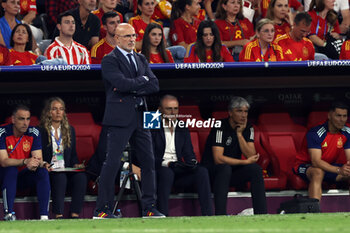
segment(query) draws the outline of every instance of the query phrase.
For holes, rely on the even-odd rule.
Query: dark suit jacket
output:
[[[175,142],[176,154],[179,162],[180,161],[189,162],[193,159],[196,159],[193,149],[189,130],[186,128],[181,128],[177,127],[175,130]],[[161,129],[157,130],[151,130],[153,142],[153,146],[155,158],[156,168],[160,167],[163,160],[163,158],[165,150],[165,146],[166,144],[164,130],[162,127]]]
[[[73,167],[74,165],[79,163],[76,151],[76,139],[74,127],[70,126],[71,134],[71,147],[67,148],[66,146],[64,149],[64,155],[65,167]],[[40,127],[39,128],[41,134],[42,146],[43,160],[49,163],[51,163],[52,157],[52,143],[49,143],[48,136],[49,138],[49,136],[46,130]]]
[[[142,54],[134,53],[138,69],[137,73],[137,77],[133,77],[129,61],[127,59],[116,47],[113,51],[104,57],[101,64],[102,76],[104,82],[106,95],[106,104],[103,122],[104,125],[113,126],[119,126],[124,127],[130,124],[130,123],[134,118],[136,111],[135,105],[139,104],[141,98],[145,101],[144,97],[142,96],[158,92],[159,88],[158,80],[149,67],[147,60]],[[142,76],[147,76],[150,80],[148,81]]]

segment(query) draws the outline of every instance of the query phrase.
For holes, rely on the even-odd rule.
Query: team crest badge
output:
[[[303,47],[302,52],[304,57],[308,57],[309,56],[308,49],[305,47]]]
[[[226,146],[227,146],[231,145],[232,141],[232,137],[230,136],[229,136],[226,141]]]
[[[23,142],[23,151],[26,152],[30,151],[30,142],[26,140],[26,141]]]
[[[244,23],[241,24],[242,29],[247,31],[248,29],[247,25]]]
[[[343,146],[343,141],[341,137],[340,136],[337,142],[337,148],[342,148]]]

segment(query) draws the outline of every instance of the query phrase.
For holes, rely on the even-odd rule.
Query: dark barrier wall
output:
[[[166,93],[170,93],[179,97],[181,104],[195,104],[200,106],[203,118],[208,118],[213,110],[224,110],[231,95],[239,95],[248,99],[252,104],[252,109],[250,115],[253,120],[262,111],[289,111],[295,119],[303,119],[310,110],[324,110],[332,100],[341,100],[349,102],[350,98],[350,61],[311,61],[307,62],[234,63],[230,63],[152,64],[151,68],[160,81],[160,93],[149,97],[149,102],[152,109],[156,108],[160,96]],[[39,116],[45,99],[57,95],[62,97],[67,103],[67,112],[77,112],[88,111],[92,112],[96,121],[100,122],[103,115],[105,101],[103,85],[101,78],[100,65],[59,65],[55,66],[44,66],[0,67],[0,106],[2,110],[0,114],[0,120],[3,121],[10,113],[13,106],[19,103],[30,105],[32,109],[33,115]]]

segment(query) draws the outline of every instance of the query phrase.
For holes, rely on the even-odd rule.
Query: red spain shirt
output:
[[[325,38],[325,36],[329,30],[329,28],[326,19],[324,19],[318,15],[316,11],[310,11],[308,12],[312,19],[311,27],[309,36],[310,35],[317,35],[320,39],[324,40]],[[331,30],[331,32],[333,32],[340,33],[339,24],[337,20],[334,26]]]
[[[197,18],[193,17],[193,21],[192,24],[191,24],[187,22],[181,17],[174,21],[172,26],[170,30],[170,36],[172,44],[173,45],[177,45],[181,42],[185,42],[186,44],[190,44],[195,42],[197,38],[197,30],[200,23],[200,22]]]
[[[313,44],[308,38],[304,38],[300,41],[296,41],[291,38],[289,33],[281,36],[277,38],[274,42],[280,46],[282,47],[284,59],[287,61],[299,61],[314,60],[315,50]]]
[[[265,61],[263,62],[274,61],[282,61],[284,60],[282,48],[278,45],[271,43],[263,56],[261,50],[258,39],[255,39],[244,46],[239,56],[239,61],[246,62],[254,61],[257,62]]]
[[[283,21],[282,24],[274,24],[275,31],[274,38],[275,39],[281,36],[290,32],[291,28],[290,24],[285,21]]]
[[[148,62],[152,64],[161,63],[165,63],[165,61],[164,61],[159,53],[155,54],[151,53],[150,56],[150,62]],[[174,63],[174,60],[170,51],[168,50],[166,50],[166,53],[168,57],[169,61],[169,63]]]
[[[190,63],[209,62],[213,62],[212,54],[212,50],[211,49],[207,49],[206,52],[206,61],[200,61],[199,58],[195,52],[195,43],[190,46],[190,48],[188,54],[184,60],[185,63]],[[233,58],[229,51],[225,45],[222,45],[220,53],[221,57],[223,58],[223,62],[234,62]]]
[[[101,64],[102,58],[109,53],[114,49],[106,40],[106,38],[104,38],[102,39],[92,47],[91,52],[91,58],[92,64]]]
[[[29,51],[21,52],[19,52],[13,49],[10,49],[10,55],[11,65],[34,65],[37,58],[39,56]]]
[[[345,41],[342,45],[339,59],[342,60],[349,60],[350,58],[350,40],[346,40],[348,41]]]

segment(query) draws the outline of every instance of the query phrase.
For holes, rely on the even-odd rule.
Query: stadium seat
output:
[[[223,119],[228,117],[229,115],[227,110],[223,111],[215,111],[212,113],[212,117],[216,119]]]
[[[199,107],[198,105],[180,105],[179,108],[179,114],[184,115],[191,115],[190,119],[191,118],[202,119]]]
[[[328,118],[328,112],[326,111],[312,111],[314,112],[310,112],[307,121],[307,129],[309,129],[325,122]]]
[[[85,112],[81,113],[67,113],[67,117],[69,121],[70,124],[74,126],[79,125],[86,125],[95,124],[95,122],[91,113],[89,112]]]
[[[76,147],[78,158],[80,163],[85,162],[83,161],[88,162],[91,157],[94,153],[97,147],[99,139],[100,132],[102,127],[96,124],[89,124],[87,125],[76,125],[74,126],[76,133]]]
[[[190,131],[191,140],[193,148],[193,150],[195,154],[197,161],[200,162],[202,157],[202,155],[200,151],[199,144],[199,139],[198,132],[192,131],[191,133]]]
[[[40,122],[39,118],[36,116],[31,116],[30,122],[30,126],[38,126]],[[12,117],[10,116],[5,119],[5,124],[9,124],[12,123]]]
[[[258,163],[262,168],[264,172],[264,177],[265,189],[268,190],[284,190],[286,187],[287,179],[286,175],[282,172],[281,172],[277,158],[272,154],[268,154],[263,147],[261,143],[261,135],[262,135],[260,130],[257,126],[253,126],[254,128],[254,142],[255,148],[257,152],[260,156]]]
[[[287,184],[294,189],[304,189],[307,187],[305,182],[299,177],[292,172],[292,168],[294,165],[296,156],[299,152],[301,148],[303,140],[306,134],[306,128],[303,126],[294,123],[288,113],[264,113],[259,116],[258,121],[258,126],[261,131],[261,143],[267,153],[271,155],[270,158],[277,158],[278,163],[281,171],[287,175]]]

